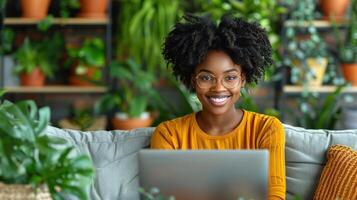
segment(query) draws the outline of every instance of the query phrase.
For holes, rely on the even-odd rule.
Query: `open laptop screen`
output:
[[[267,199],[268,189],[268,150],[151,150],[145,149],[140,151],[138,156],[139,162],[139,176],[140,186],[147,190],[153,187],[158,188],[164,196],[174,196],[176,200],[188,200],[192,199],[197,200],[233,200],[242,199],[246,200],[250,199],[259,200]]]

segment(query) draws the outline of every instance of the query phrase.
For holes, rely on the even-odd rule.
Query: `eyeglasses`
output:
[[[216,85],[217,83],[217,78],[213,75],[211,73],[205,72],[200,72],[200,73],[196,75],[195,80],[199,88],[203,89],[207,89],[212,87]],[[231,73],[224,74],[222,80],[221,78],[221,83],[224,87],[228,89],[232,89],[238,86],[241,80],[241,77],[239,73],[235,72],[229,72]]]

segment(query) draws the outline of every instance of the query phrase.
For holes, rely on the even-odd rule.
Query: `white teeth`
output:
[[[223,102],[228,99],[228,97],[224,97],[216,98],[211,97],[210,99],[214,102],[216,103],[220,103]]]

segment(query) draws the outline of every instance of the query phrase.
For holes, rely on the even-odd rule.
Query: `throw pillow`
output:
[[[357,151],[352,149],[351,147],[340,145],[335,145],[330,147],[327,154],[327,163],[322,172],[318,185],[316,192],[315,190],[314,200],[356,200],[357,198]]]

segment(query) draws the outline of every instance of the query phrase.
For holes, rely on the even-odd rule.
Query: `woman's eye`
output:
[[[200,76],[200,79],[203,81],[208,81],[212,80],[212,77],[208,75],[204,75]]]
[[[235,76],[226,76],[225,79],[227,81],[234,81],[239,77]]]

